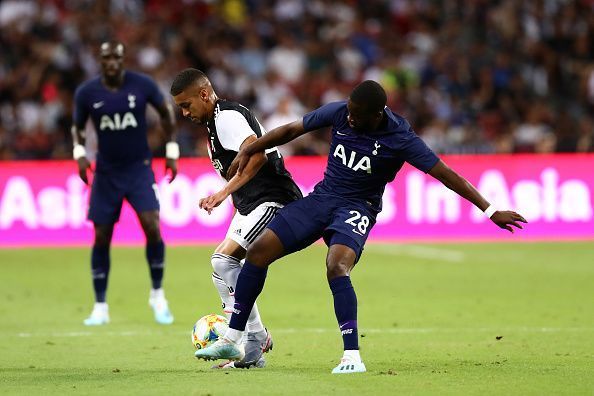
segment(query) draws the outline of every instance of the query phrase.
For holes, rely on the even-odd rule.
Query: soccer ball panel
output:
[[[191,339],[192,343],[196,349],[203,349],[223,336],[228,328],[228,322],[226,318],[222,316],[214,314],[209,314],[200,318],[194,325],[191,335]]]

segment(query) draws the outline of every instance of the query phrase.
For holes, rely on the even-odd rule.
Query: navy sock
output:
[[[359,350],[358,340],[357,319],[357,298],[349,276],[344,276],[330,280],[329,283],[334,299],[334,305],[335,313],[343,339],[344,350]]]
[[[93,284],[95,295],[95,301],[101,303],[105,302],[110,266],[109,246],[98,246],[94,245],[92,249],[91,261],[91,265]]]
[[[245,262],[236,282],[234,311],[231,318],[229,327],[236,330],[244,331],[251,311],[256,300],[263,288],[267,273],[267,268],[260,268],[246,261]]]
[[[146,254],[146,258],[149,265],[150,272],[152,283],[152,288],[157,289],[161,288],[164,270],[164,266],[165,246],[162,240],[156,243],[147,243],[145,250]]]

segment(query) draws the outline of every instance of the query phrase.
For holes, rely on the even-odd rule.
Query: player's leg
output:
[[[161,236],[158,210],[138,212],[138,217],[146,239],[145,253],[150,272],[152,286],[149,298],[149,305],[153,308],[155,319],[160,324],[172,324],[174,319],[170,311],[162,286],[165,264],[165,246]]]
[[[84,320],[84,324],[89,326],[106,324],[109,323],[109,315],[106,297],[110,267],[110,245],[113,232],[114,224],[100,224],[94,223],[94,242],[91,255],[91,267],[94,293],[95,295],[95,303],[92,312],[89,317]]]
[[[123,193],[117,175],[104,173],[97,171],[93,180],[89,205],[88,218],[94,225],[94,241],[91,256],[91,267],[95,297],[95,302],[93,310],[90,316],[84,320],[84,325],[101,325],[109,322],[109,315],[106,297],[110,267],[110,246],[114,228],[114,224],[118,221],[123,200]]]
[[[165,264],[165,247],[160,231],[158,190],[152,170],[149,163],[141,163],[131,167],[124,173],[127,181],[125,197],[134,209],[137,214],[146,238],[145,254],[149,267],[152,285],[149,298],[149,304],[153,310],[155,319],[159,324],[171,324],[174,319],[170,311],[162,286]]]
[[[364,204],[355,204],[350,202],[339,206],[333,214],[333,221],[324,234],[324,239],[329,247],[326,263],[327,267],[327,278],[333,295],[335,314],[343,338],[344,352],[340,363],[331,373],[350,373],[367,371],[360,358],[359,351],[357,321],[357,300],[350,276],[351,271],[361,255],[369,232],[375,223],[376,214]]]
[[[235,293],[235,302],[229,328],[223,339],[218,341],[211,346],[196,352],[195,356],[206,360],[217,359],[235,359],[239,360],[245,355],[239,344],[242,338],[250,312],[265,283],[268,267],[271,263],[287,254],[300,250],[308,246],[320,237],[327,224],[329,212],[324,204],[311,195],[303,199],[293,202],[282,209],[267,227],[247,249],[246,259],[238,278]]]
[[[354,266],[358,255],[352,247],[340,243],[349,243],[348,237],[341,234],[335,234],[332,239],[331,245],[329,248],[326,260],[328,282],[333,296],[335,314],[343,340],[344,352],[340,363],[331,373],[345,373],[362,372],[366,371],[365,367],[360,357],[358,339],[357,316],[357,301],[356,294],[351,282],[350,273]]]
[[[262,231],[267,224],[273,219],[277,211],[282,205],[273,202],[263,203],[246,215],[236,213],[230,225],[226,238],[217,248],[212,257],[212,263],[215,271],[227,284],[231,293],[231,298],[234,302],[234,293],[238,277],[241,270],[241,260],[246,256],[246,250]],[[262,322],[257,304],[254,304],[251,311],[246,325],[247,333],[243,340],[246,354],[244,358],[233,367],[246,368],[256,365],[261,367],[265,364],[262,355],[272,349],[273,343],[272,338]],[[226,304],[225,313],[230,318],[233,308],[233,304]]]
[[[209,347],[196,351],[195,356],[202,359],[209,360],[223,359],[242,360],[245,356],[245,351],[242,343],[243,333],[256,300],[264,285],[268,265],[284,255],[284,247],[274,232],[266,229],[248,249],[248,255],[238,277],[235,293],[235,301],[229,329],[226,333],[224,338],[216,342]],[[256,252],[257,264],[251,264],[249,253],[252,249]]]

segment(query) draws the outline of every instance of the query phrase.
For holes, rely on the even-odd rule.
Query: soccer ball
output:
[[[228,321],[225,317],[215,314],[209,314],[200,318],[194,325],[191,335],[191,339],[192,343],[196,349],[203,349],[223,336],[228,328]]]

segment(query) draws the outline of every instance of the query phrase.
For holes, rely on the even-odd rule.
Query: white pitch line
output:
[[[409,334],[448,333],[471,333],[475,332],[488,333],[511,333],[515,332],[532,333],[553,333],[576,332],[594,332],[594,328],[584,327],[509,327],[507,328],[382,328],[360,328],[358,333]],[[23,332],[14,335],[19,338],[70,337],[112,336],[119,337],[123,337],[164,334],[163,332],[140,331],[102,332],[80,331],[74,331],[70,332],[35,333]],[[292,334],[293,333],[339,333],[339,329],[323,328],[281,328],[274,329],[274,333]],[[178,334],[184,334],[188,335],[191,332],[175,332]]]
[[[416,258],[426,259],[435,261],[460,262],[465,259],[465,254],[459,250],[439,248],[421,245],[407,244],[379,244],[375,245],[369,245],[365,248],[370,252],[395,256],[408,256]]]

